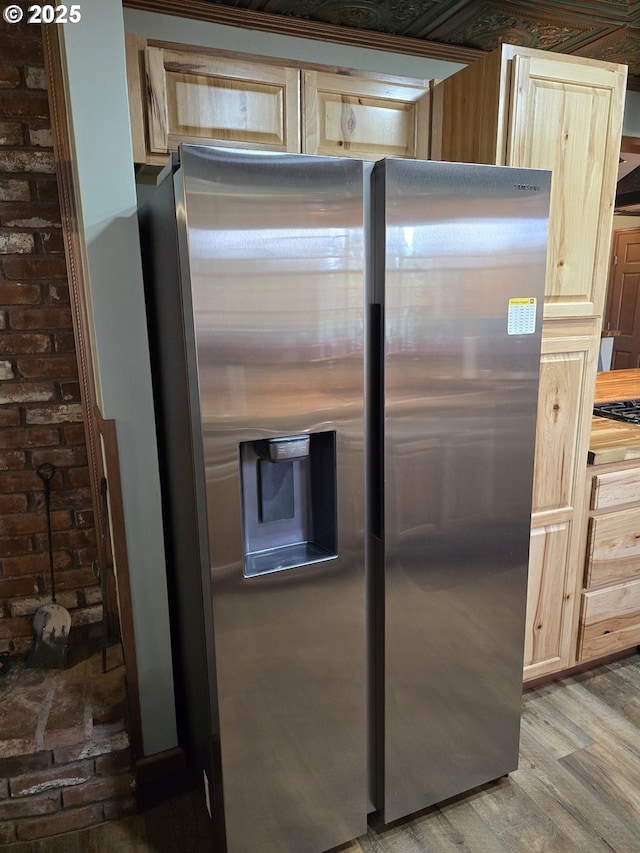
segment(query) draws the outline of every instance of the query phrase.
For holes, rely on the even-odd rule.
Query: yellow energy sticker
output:
[[[509,300],[508,309],[508,318],[507,331],[508,335],[515,335],[534,334],[536,325],[536,315],[537,299],[532,297],[525,297],[523,298],[513,298]]]

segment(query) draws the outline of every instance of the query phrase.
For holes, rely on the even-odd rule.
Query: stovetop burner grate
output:
[[[617,401],[610,401],[594,404],[594,415],[601,416],[620,421],[640,425],[640,398]]]

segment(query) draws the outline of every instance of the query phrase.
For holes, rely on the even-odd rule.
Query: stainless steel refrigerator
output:
[[[373,166],[354,160],[185,146],[141,215],[159,438],[181,742],[204,778],[221,852],[319,853],[366,832],[367,812],[380,808],[388,821],[510,771],[517,763],[528,536],[549,185],[548,172],[390,160]]]

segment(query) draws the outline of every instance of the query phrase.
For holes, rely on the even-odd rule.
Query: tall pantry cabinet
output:
[[[506,45],[440,83],[433,89],[432,155],[434,159],[553,169],[540,383],[525,650],[525,680],[565,669],[576,663],[579,597],[582,584],[585,526],[583,499],[595,377],[606,285],[626,80],[626,66]]]

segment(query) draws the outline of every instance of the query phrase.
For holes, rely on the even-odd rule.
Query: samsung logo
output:
[[[518,190],[528,191],[532,192],[536,192],[540,190],[540,186],[538,185],[513,184],[514,188]]]

